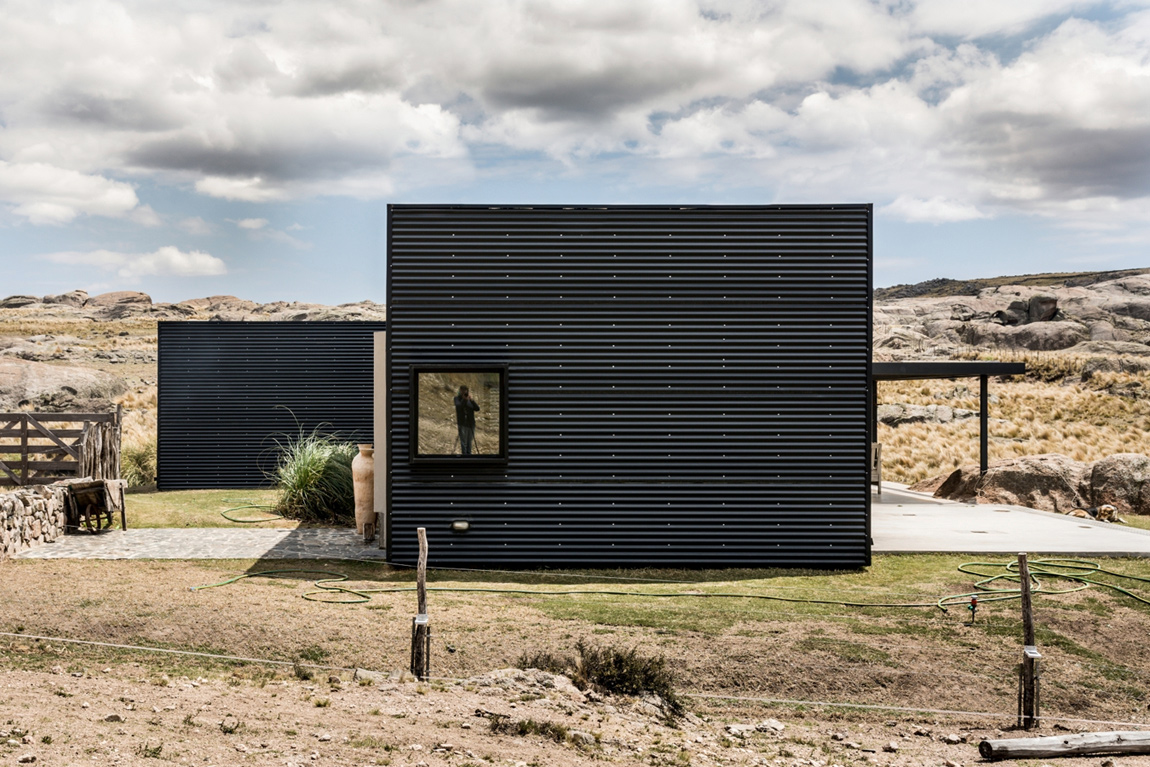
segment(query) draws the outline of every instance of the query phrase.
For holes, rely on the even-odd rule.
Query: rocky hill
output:
[[[877,360],[947,358],[969,354],[1062,351],[1087,355],[1150,356],[1150,273],[1131,271],[1106,280],[1096,273],[1068,275],[1031,275],[1015,283],[1004,277],[994,281],[998,284],[978,288],[976,280],[970,295],[948,294],[953,285],[940,285],[936,281],[886,290],[882,295],[900,297],[876,298],[874,309],[874,352]]]
[[[946,358],[1054,351],[1109,359],[1128,372],[1150,370],[1150,269],[1118,272],[1032,275],[964,281],[942,280],[875,290],[874,358],[890,360]],[[171,303],[154,302],[146,293],[120,291],[91,296],[80,289],[63,294],[43,297],[20,295],[0,299],[0,411],[18,408],[58,409],[99,407],[131,390],[144,391],[155,384],[156,323],[161,320],[307,321],[384,320],[386,306],[369,301],[332,306],[282,301],[262,304],[232,296],[214,296]]]
[[[143,394],[155,385],[157,353],[157,322],[161,320],[244,321],[377,321],[385,319],[385,306],[368,301],[337,306],[282,301],[262,304],[230,296],[214,296],[160,304],[141,292],[120,291],[91,296],[77,289],[65,294],[43,297],[20,295],[0,299],[0,411],[17,409],[60,410],[103,410],[130,391]]]

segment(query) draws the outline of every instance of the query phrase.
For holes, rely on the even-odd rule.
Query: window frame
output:
[[[409,464],[421,467],[441,466],[455,468],[478,466],[502,466],[508,463],[508,388],[509,366],[505,364],[473,364],[423,363],[410,366],[410,395],[411,399],[409,433]],[[435,455],[418,453],[419,422],[419,375],[423,373],[498,374],[500,383],[499,443],[500,451],[497,455],[466,456],[458,455]]]

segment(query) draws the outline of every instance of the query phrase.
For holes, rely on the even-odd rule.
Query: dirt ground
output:
[[[165,759],[201,763],[372,763],[373,758],[411,765],[504,763],[571,764],[608,758],[655,764],[767,763],[916,764],[971,763],[976,757],[975,745],[940,743],[939,735],[968,734],[973,741],[1012,725],[1021,639],[1016,603],[985,604],[972,627],[966,610],[849,608],[743,599],[667,598],[595,594],[548,596],[539,589],[803,594],[908,601],[969,590],[970,582],[947,557],[880,558],[868,571],[780,576],[764,572],[701,571],[692,585],[641,584],[606,575],[571,585],[533,574],[434,573],[432,587],[504,589],[530,593],[431,592],[432,674],[446,680],[431,686],[396,683],[359,687],[348,678],[335,693],[325,681],[299,682],[289,668],[84,647],[31,637],[73,638],[388,672],[408,665],[414,596],[410,591],[371,594],[370,602],[334,605],[302,599],[321,574],[256,577],[216,589],[188,590],[238,574],[290,567],[291,563],[17,560],[0,563],[0,631],[21,634],[0,639],[0,729],[28,730],[29,743],[0,747],[0,765],[34,750],[46,764],[73,763],[77,753],[130,763],[162,741]],[[990,719],[687,698],[691,710],[712,720],[667,731],[648,714],[612,714],[604,704],[626,713],[631,703],[616,701],[564,713],[519,687],[497,702],[518,705],[516,716],[550,719],[600,735],[596,748],[561,745],[541,737],[493,735],[474,709],[496,710],[474,677],[514,665],[524,652],[570,653],[578,640],[667,657],[681,693],[881,705],[998,713]],[[1039,645],[1043,653],[1042,711],[1047,717],[1147,722],[1150,647],[1145,644],[1150,609],[1127,598],[1093,590],[1038,600]],[[308,562],[307,567],[350,574],[358,588],[410,588],[411,574],[376,565]],[[721,728],[731,722],[758,722],[771,716],[787,723],[786,731],[735,737]],[[1085,731],[1127,727],[1048,719],[1047,725]],[[221,732],[217,723],[227,712],[243,721],[248,734]],[[1150,563],[1115,559],[1113,568],[1150,576]],[[123,724],[103,722],[113,712],[126,716]],[[443,740],[457,748],[436,754]],[[880,750],[895,740],[898,752]]]
[[[658,700],[584,695],[563,678],[541,672],[507,669],[448,684],[379,680],[358,682],[348,672],[304,681],[285,675],[251,677],[251,670],[210,678],[150,676],[146,663],[127,662],[69,673],[60,664],[43,671],[7,671],[0,678],[0,700],[5,720],[0,728],[0,763],[75,764],[151,764],[150,759],[193,765],[392,765],[475,767],[482,765],[579,765],[603,762],[658,765],[962,765],[977,762],[977,743],[984,738],[1015,737],[984,721],[914,717],[851,717],[790,710],[783,712],[695,705],[695,712],[669,725]],[[494,716],[508,723],[532,722],[555,734],[496,733],[490,725]],[[1099,764],[1098,757],[1058,760],[1067,767]],[[1031,734],[1055,734],[1066,729],[1043,729]]]

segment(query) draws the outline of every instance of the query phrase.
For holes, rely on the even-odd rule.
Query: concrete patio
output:
[[[987,504],[966,504],[940,500],[926,494],[911,492],[901,485],[884,482],[882,496],[872,495],[873,553],[1013,553],[1023,552],[1092,556],[1150,556],[1150,531],[1125,526],[1082,519],[1018,506]]]

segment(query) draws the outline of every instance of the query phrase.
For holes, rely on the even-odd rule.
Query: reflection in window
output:
[[[477,457],[495,458],[504,455],[501,442],[502,392],[502,373],[495,372],[417,371],[416,378],[418,405],[417,436],[418,456]]]

